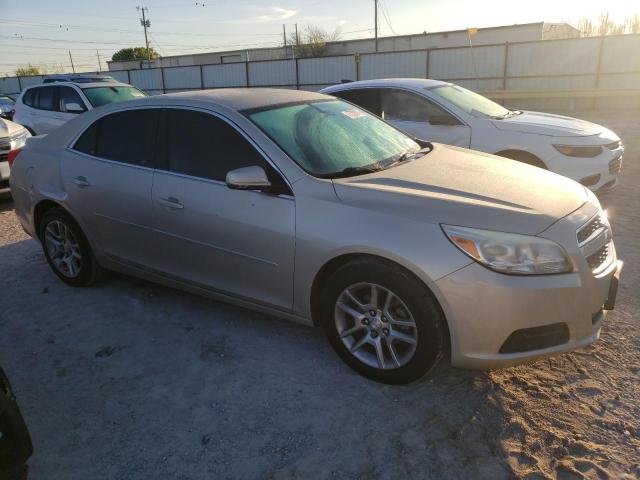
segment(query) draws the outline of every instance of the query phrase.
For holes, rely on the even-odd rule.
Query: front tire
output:
[[[405,384],[416,380],[431,370],[442,356],[445,331],[443,315],[430,291],[413,275],[395,264],[379,260],[359,259],[345,264],[329,277],[321,294],[321,322],[333,348],[344,361],[359,374],[376,381],[388,384]]]
[[[52,208],[44,213],[39,224],[39,236],[47,262],[57,276],[68,285],[75,286],[88,286],[94,283],[98,276],[100,268],[85,236],[77,223],[70,214],[61,208]]]

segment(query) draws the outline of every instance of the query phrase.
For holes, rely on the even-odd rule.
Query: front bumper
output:
[[[587,158],[569,157],[561,154],[554,149],[546,159],[549,169],[557,173],[570,178],[580,183],[594,191],[604,190],[608,190],[615,187],[622,172],[624,148],[621,143],[616,149],[610,149],[603,145],[603,152],[598,156],[591,158]]]
[[[576,229],[595,214],[595,207],[590,203],[557,223],[539,235],[558,242],[566,248],[576,268],[573,273],[538,276],[517,276],[501,274],[488,269],[477,263],[473,263],[438,280],[433,288],[447,319],[451,340],[451,361],[453,366],[476,369],[486,369],[510,366],[531,361],[538,358],[583,347],[597,340],[608,309],[613,308],[622,262],[617,259],[613,242],[609,243],[609,259],[599,268],[593,271],[576,241]],[[527,339],[532,340],[528,348],[522,348]]]

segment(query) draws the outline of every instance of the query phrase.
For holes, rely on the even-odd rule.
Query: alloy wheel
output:
[[[74,278],[79,275],[82,265],[82,257],[78,240],[72,230],[66,224],[59,220],[53,220],[46,225],[44,238],[47,251],[51,262],[58,272],[69,278]]]
[[[414,356],[418,340],[417,326],[410,311],[400,297],[388,289],[374,283],[362,282],[347,287],[338,297],[335,307],[335,325],[339,336],[344,345],[351,354],[366,365],[379,369],[395,369],[406,365]]]

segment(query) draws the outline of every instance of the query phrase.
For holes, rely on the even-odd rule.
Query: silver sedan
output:
[[[17,215],[26,231],[41,242],[46,259],[59,278],[73,287],[92,284],[104,269],[115,270],[313,325],[322,325],[337,353],[360,374],[385,383],[406,383],[423,376],[446,353],[454,366],[477,368],[506,366],[586,345],[597,339],[607,311],[613,308],[621,263],[617,258],[607,217],[595,196],[582,185],[547,171],[490,155],[411,138],[350,103],[317,93],[261,89],[224,89],[157,96],[98,108],[74,119],[47,136],[32,138],[14,161],[11,180]]]

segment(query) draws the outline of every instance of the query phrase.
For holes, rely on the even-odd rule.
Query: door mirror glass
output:
[[[226,183],[228,187],[232,189],[251,190],[267,190],[271,187],[271,183],[268,178],[263,168],[259,166],[249,166],[229,171],[226,176]]]
[[[66,103],[65,108],[67,113],[81,113],[85,111],[85,109],[80,105],[77,103],[73,102],[71,103]]]

